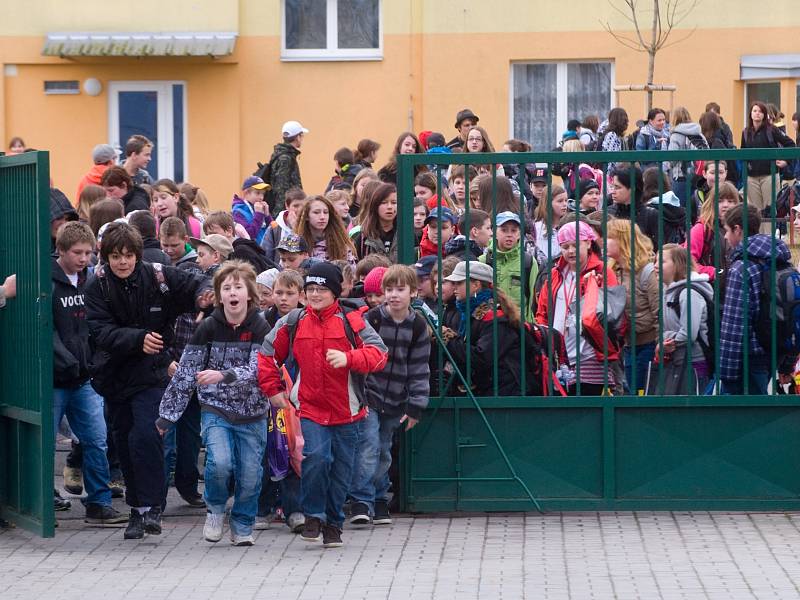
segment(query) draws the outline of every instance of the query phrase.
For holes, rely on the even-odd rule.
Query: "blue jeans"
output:
[[[213,412],[201,412],[202,437],[206,447],[207,458],[205,470],[205,489],[204,498],[209,512],[216,514],[224,514],[227,501],[230,496],[229,489],[229,482],[233,477],[234,485],[234,500],[230,516],[230,528],[234,534],[243,536],[251,534],[257,510],[262,476],[262,462],[267,440],[267,423],[265,419],[250,423],[235,425]]]
[[[305,516],[318,518],[324,523],[341,528],[344,521],[343,506],[352,481],[354,464],[359,441],[359,423],[324,426],[302,417],[301,424],[304,441],[301,486],[301,504]]]
[[[169,480],[170,471],[174,471],[175,488],[184,497],[192,496],[198,493],[198,484],[199,474],[197,466],[201,443],[200,434],[200,407],[197,399],[194,395],[190,400],[184,412],[175,424],[164,437],[165,479]]]
[[[271,480],[268,475],[268,467],[264,466],[264,474],[262,478],[262,484],[261,493],[258,500],[258,517],[265,517],[276,511],[279,507],[283,509],[284,519],[287,523],[290,514],[303,512],[300,503],[300,491],[301,479],[290,466],[285,478],[277,482]]]
[[[370,514],[374,514],[374,501],[387,501],[390,486],[389,471],[392,462],[391,451],[394,432],[400,427],[400,416],[392,417],[380,413],[376,410],[370,409],[366,418],[359,422],[359,444],[354,471],[353,485],[350,494],[354,501],[361,502],[368,506]]]
[[[83,453],[82,472],[87,496],[84,501],[85,504],[111,505],[111,492],[108,486],[110,479],[109,466],[106,454],[107,446],[106,441],[107,433],[104,415],[104,400],[94,390],[88,381],[77,389],[53,388],[53,409],[54,431],[58,431],[58,425],[65,414],[71,427],[79,441]]]
[[[649,363],[654,360],[656,342],[646,343],[647,344],[636,345],[636,361],[635,365],[636,381],[636,390],[633,390],[633,379],[634,365],[632,359],[632,352],[629,345],[624,347],[623,352],[626,379],[629,392],[632,395],[638,395],[638,390],[643,390],[645,386]]]
[[[770,374],[767,368],[759,365],[753,365],[751,362],[748,377],[748,395],[766,395],[768,392],[768,386],[770,379]],[[742,378],[738,380],[721,380],[721,394],[726,395],[744,395],[744,382]]]

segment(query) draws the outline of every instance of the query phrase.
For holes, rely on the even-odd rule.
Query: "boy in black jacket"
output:
[[[82,470],[87,496],[84,502],[86,509],[85,523],[102,526],[123,526],[129,519],[111,507],[110,473],[106,452],[106,425],[103,413],[103,399],[95,392],[90,383],[89,369],[91,354],[84,302],[84,293],[89,275],[88,268],[96,240],[88,225],[78,222],[67,222],[59,228],[56,238],[58,257],[53,259],[52,270],[53,296],[52,300],[53,314],[54,373],[53,407],[54,431],[58,431],[59,424],[65,413],[73,431],[80,441],[83,452]]]
[[[87,320],[98,350],[94,388],[104,395],[112,413],[113,433],[126,483],[126,502],[132,508],[125,539],[141,539],[146,532],[158,535],[161,531],[161,512],[166,497],[162,440],[155,427],[161,397],[169,381],[167,371],[171,358],[167,351],[173,340],[175,319],[179,314],[210,306],[213,296],[207,280],[171,266],[156,267],[141,261],[142,239],[137,230],[125,223],[114,223],[108,226],[100,246],[101,264],[86,289]]]

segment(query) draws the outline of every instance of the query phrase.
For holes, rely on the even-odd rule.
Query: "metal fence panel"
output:
[[[32,152],[14,156],[0,156],[0,280],[12,273],[17,273],[17,296],[0,309],[0,517],[46,537],[54,536],[53,487],[54,439],[52,417],[52,330],[49,183],[49,156],[47,152]]]

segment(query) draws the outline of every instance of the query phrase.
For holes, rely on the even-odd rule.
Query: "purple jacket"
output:
[[[268,214],[256,212],[252,206],[246,201],[235,194],[232,201],[232,215],[235,222],[243,226],[249,235],[251,239],[260,244],[266,231],[267,227],[272,221],[272,217]]]

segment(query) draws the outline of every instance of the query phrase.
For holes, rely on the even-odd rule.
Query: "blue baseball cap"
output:
[[[496,226],[499,227],[503,225],[508,222],[513,221],[519,225],[521,222],[520,217],[515,213],[511,211],[504,211],[496,215]]]
[[[421,257],[418,262],[414,266],[415,270],[418,277],[430,277],[433,267],[437,263],[438,257],[435,255],[426,255],[428,256]]]
[[[456,225],[457,219],[452,210],[445,206],[440,207],[436,207],[432,209],[426,218],[424,222],[426,224],[432,220],[446,220],[451,222],[451,224]]]
[[[253,188],[259,190],[266,189],[269,187],[268,184],[263,181],[263,179],[257,176],[250,176],[245,179],[242,185],[242,190]]]

